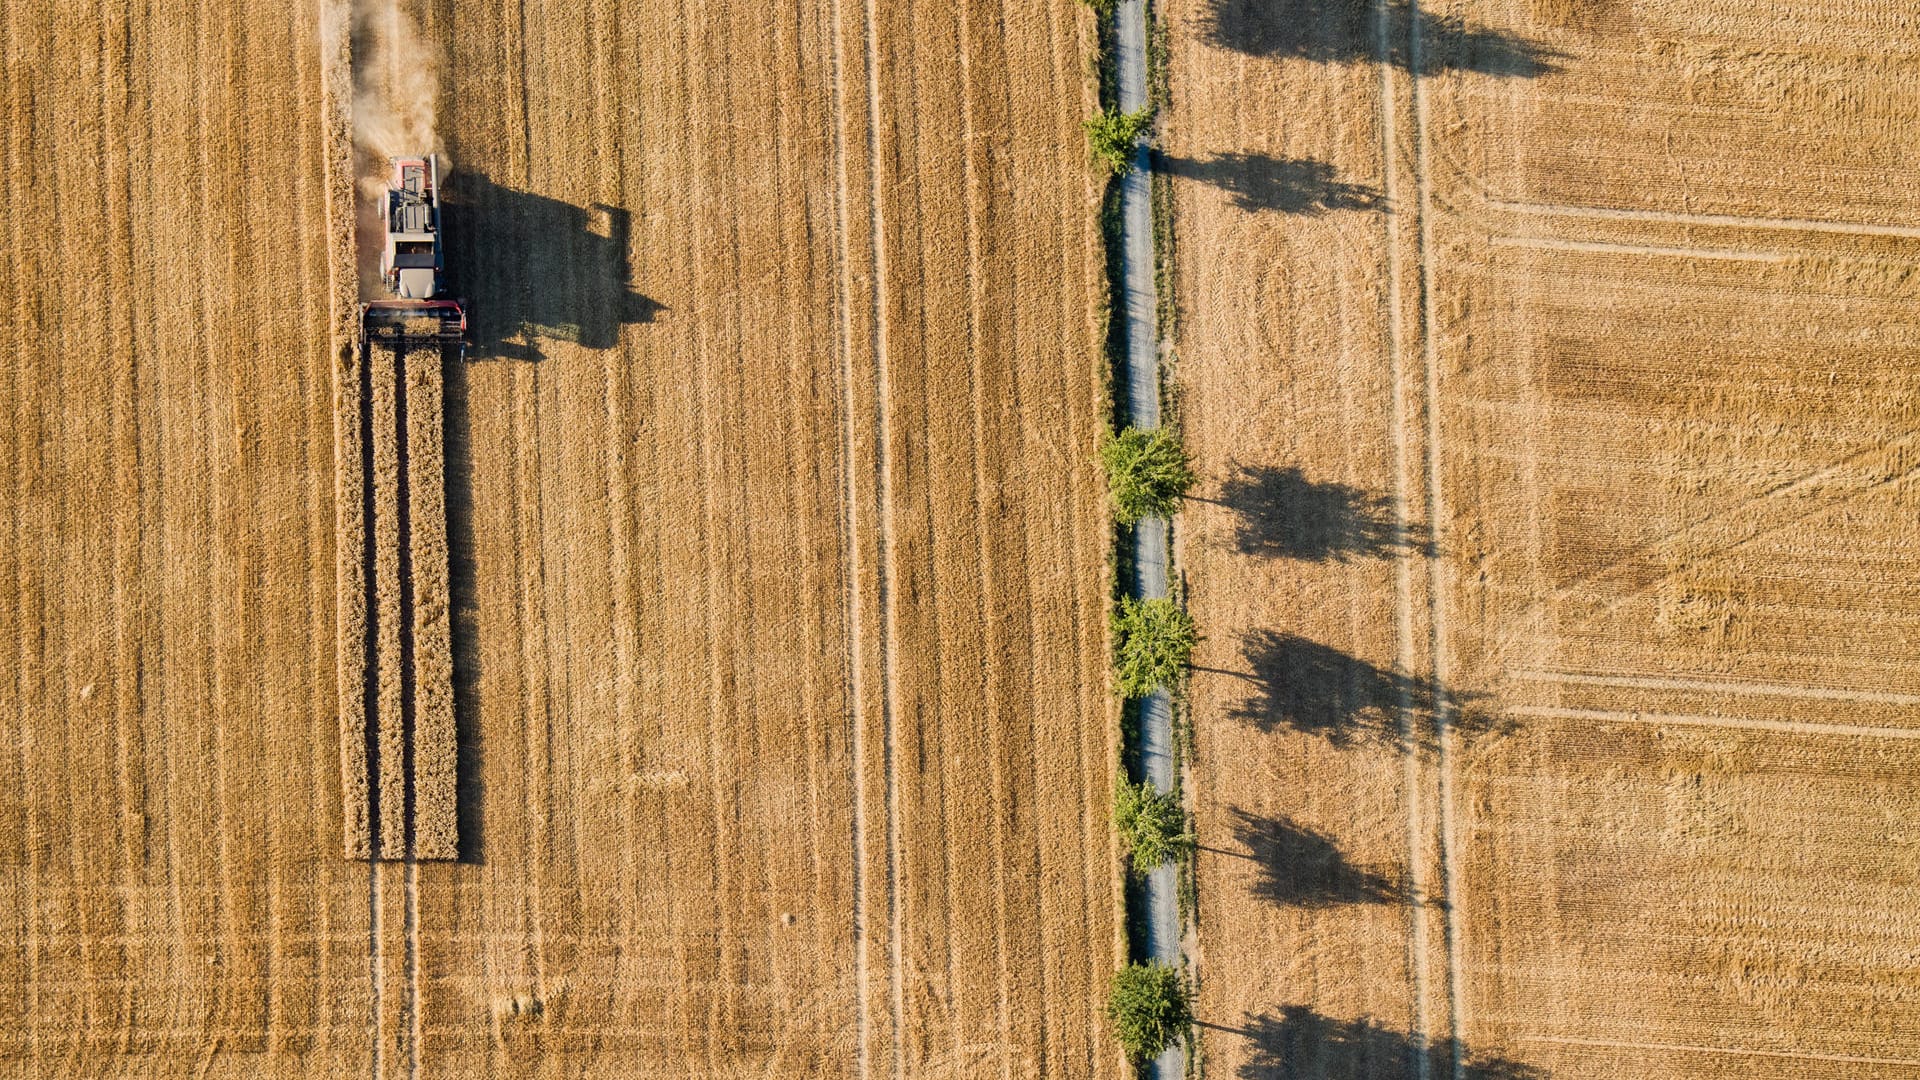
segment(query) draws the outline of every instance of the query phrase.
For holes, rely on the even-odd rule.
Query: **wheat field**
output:
[[[1124,1068],[1098,1017],[1099,989],[1123,953],[1116,860],[1104,813],[1117,753],[1113,702],[1102,687],[1105,517],[1091,455],[1103,412],[1104,265],[1079,120],[1091,106],[1092,16],[1072,5],[717,6],[603,2],[401,6],[437,67],[450,277],[475,314],[467,362],[445,362],[442,412],[417,353],[372,353],[372,446],[356,415],[353,38],[343,5],[15,3],[0,17],[4,371],[0,501],[0,912],[0,1076],[1110,1076]],[[364,659],[396,648],[404,625],[423,687],[443,663],[450,739],[415,725],[415,801],[453,796],[453,830],[458,859],[356,860],[353,838],[405,836],[386,725],[399,687]],[[446,536],[396,531],[401,494],[430,522],[439,442]],[[380,817],[354,781],[373,764]]]
[[[1194,687],[1203,1019],[1208,1070],[1216,1075],[1470,1077],[1897,1077],[1920,1070],[1912,901],[1916,709],[1915,348],[1920,206],[1902,160],[1920,98],[1904,36],[1914,15],[1895,3],[1760,8],[1699,2],[1361,4],[1275,9],[1228,0],[1169,5],[1174,106],[1164,147],[1173,184],[1182,411],[1205,477],[1180,548],[1204,641]]]

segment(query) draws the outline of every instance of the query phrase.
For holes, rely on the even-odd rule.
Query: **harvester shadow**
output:
[[[481,672],[478,639],[475,539],[473,525],[473,466],[467,369],[455,350],[443,350],[444,396],[444,448],[449,576],[450,627],[453,656],[453,691],[456,746],[456,811],[459,862],[474,864],[484,863],[484,812],[483,747],[479,738],[478,693]]]
[[[1269,211],[1315,217],[1334,210],[1379,210],[1386,206],[1382,193],[1374,187],[1340,180],[1331,164],[1313,159],[1279,157],[1261,153],[1227,152],[1201,157],[1156,156],[1157,167],[1170,175],[1200,181],[1225,191],[1238,208],[1252,212]]]
[[[1387,498],[1344,483],[1310,481],[1299,467],[1238,466],[1222,487],[1218,502],[1236,514],[1234,545],[1241,554],[1322,562],[1405,555],[1429,558],[1436,553],[1431,531],[1423,525],[1397,523]]]
[[[1259,874],[1251,892],[1257,898],[1277,906],[1313,909],[1359,904],[1405,903],[1411,896],[1404,874],[1384,872],[1352,863],[1329,836],[1282,818],[1258,816],[1237,807],[1231,809],[1234,842],[1242,851],[1204,848],[1211,853],[1250,860]]]
[[[1253,56],[1290,57],[1325,63],[1380,62],[1377,5],[1356,0],[1206,0],[1201,35],[1209,45]],[[1538,77],[1558,71],[1565,54],[1511,31],[1470,24],[1458,16],[1419,10],[1408,0],[1389,0],[1384,9],[1388,64],[1417,75],[1434,75],[1449,71],[1466,71],[1499,77]],[[1420,40],[1420,62],[1414,62],[1409,44],[1417,17]]]
[[[1367,1017],[1345,1020],[1322,1015],[1306,1005],[1291,1005],[1272,1013],[1247,1018],[1238,1029],[1210,1023],[1202,1026],[1224,1034],[1241,1036],[1251,1043],[1248,1055],[1235,1074],[1242,1080],[1370,1080],[1427,1075],[1464,1077],[1468,1080],[1547,1080],[1548,1074],[1541,1068],[1494,1055],[1480,1054],[1452,1037],[1424,1040],[1381,1026]],[[1423,1054],[1429,1067],[1419,1066]]]
[[[1300,636],[1269,630],[1256,630],[1242,636],[1242,656],[1247,670],[1222,672],[1252,683],[1255,693],[1231,708],[1229,714],[1265,732],[1288,730],[1318,736],[1337,747],[1371,743],[1426,754],[1438,749],[1439,716],[1444,707],[1447,730],[1468,740],[1512,730],[1512,722],[1483,707],[1480,694],[1441,687],[1431,679],[1386,669]]]
[[[443,211],[448,239],[447,269],[450,291],[469,300],[470,358],[537,361],[545,358],[544,342],[564,341],[592,349],[609,349],[618,343],[622,325],[652,323],[665,307],[631,288],[629,250],[631,212],[601,203],[583,206],[495,184],[484,175],[463,170],[449,177]]]

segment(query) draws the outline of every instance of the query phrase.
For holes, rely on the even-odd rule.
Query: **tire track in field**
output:
[[[403,782],[403,940],[406,993],[401,1019],[408,1050],[408,1074],[411,1079],[419,1074],[418,894],[415,861],[415,798],[413,616],[407,398],[407,350],[396,347],[393,364],[396,423],[397,489],[396,532],[400,602],[398,629],[401,697],[400,704]],[[396,44],[405,41],[400,2],[390,2],[387,45],[382,51],[387,56],[389,86],[400,85],[401,51]]]
[[[1493,235],[1486,238],[1489,246],[1593,254],[1621,254],[1710,260],[1785,263],[1793,261],[1798,257],[1787,252],[1698,247],[1683,247],[1604,241],[1582,241],[1526,236]],[[1905,263],[1920,262],[1919,257],[1911,260],[1897,260]],[[1878,260],[1889,263],[1896,260]]]
[[[360,391],[359,412],[363,560],[362,567],[364,637],[361,685],[366,760],[370,926],[370,954],[372,1013],[372,1073],[375,1080],[383,1076],[383,1043],[380,1026],[384,1015],[384,964],[379,865],[380,850],[378,720],[378,664],[375,563],[374,426],[371,357],[364,345],[358,347]]]
[[[1833,510],[1858,497],[1876,491],[1899,488],[1920,477],[1920,465],[1883,476],[1846,493],[1843,498],[1813,500],[1815,504],[1776,521],[1762,514],[1786,497],[1820,484],[1873,455],[1887,455],[1890,467],[1908,461],[1905,449],[1914,437],[1904,436],[1851,454],[1828,467],[1760,493],[1639,546],[1626,555],[1572,581],[1524,608],[1519,617],[1527,620],[1572,595],[1579,585],[1616,578],[1622,588],[1616,595],[1567,623],[1570,629],[1584,626],[1600,616],[1612,614],[1664,583],[1687,572],[1689,565],[1703,565],[1756,541]],[[1688,537],[1714,526],[1729,528],[1737,534],[1728,538],[1706,537],[1704,548],[1688,548],[1687,562],[1647,575],[1645,580],[1637,580],[1628,563],[1635,558],[1647,558],[1669,544],[1684,543]]]
[[[1461,933],[1461,885],[1453,807],[1450,672],[1444,550],[1439,540],[1444,523],[1437,308],[1432,233],[1432,191],[1427,169],[1430,114],[1423,81],[1422,16],[1419,0],[1408,0],[1409,77],[1413,116],[1412,148],[1418,219],[1417,241],[1426,423],[1425,441],[1428,524],[1435,541],[1426,546],[1429,621],[1428,632],[1434,703],[1440,875],[1445,897],[1443,915],[1450,1014],[1452,1071],[1454,1080],[1466,1080],[1466,1062],[1461,1049],[1466,1026]]]
[[[1689,227],[1701,226],[1907,239],[1920,239],[1920,226],[1882,225],[1812,219],[1631,209],[1555,203],[1538,203],[1500,198],[1477,190],[1476,195],[1483,206],[1494,211],[1535,216],[1588,218],[1600,220],[1633,221]]]
[[[216,260],[213,221],[222,220],[212,190],[215,177],[226,173],[215,166],[214,145],[230,145],[230,88],[215,89],[226,73],[207,54],[219,55],[225,39],[208,42],[210,20],[203,0],[197,13],[194,68],[199,74],[196,104],[203,110],[197,118],[197,191],[199,266],[224,268],[227,281],[237,281],[232,254]],[[194,556],[204,570],[207,593],[197,599],[195,674],[198,706],[216,714],[223,704],[222,621],[212,599],[212,590],[230,578],[227,569],[233,556],[221,527],[233,511],[227,486],[220,485],[201,504],[200,535],[213,541]],[[208,896],[196,897],[211,928],[207,935],[214,966],[224,971],[232,938],[228,774],[223,733],[216,728],[203,736],[211,745],[194,747],[208,768],[203,808],[211,812],[214,837]],[[204,404],[194,419],[201,474],[218,477],[223,471],[219,453],[224,440],[216,425],[221,402],[217,395],[213,348],[198,351],[192,376],[196,393]],[[213,272],[199,274],[193,298],[193,320],[206,343],[225,341],[223,313],[231,314],[232,299],[216,295],[219,285]],[[217,978],[209,988],[216,1029],[231,1024],[232,996]],[[189,858],[204,859],[204,841],[189,847]],[[238,416],[229,412],[224,418],[236,423]]]
[[[1519,706],[1508,709],[1509,715],[1547,719],[1578,720],[1649,725],[1671,725],[1839,737],[1880,738],[1902,741],[1920,740],[1920,728],[1894,728],[1875,726],[1776,720],[1708,714],[1684,714],[1545,706]]]
[[[1884,1065],[1899,1067],[1920,1068],[1920,1060],[1913,1059],[1784,1050],[1633,1041],[1560,1036],[1528,1035],[1520,1037],[1525,1041],[1613,1050],[1639,1050],[1672,1053],[1689,1053],[1711,1055],[1759,1057],[1850,1064]]]
[[[415,862],[415,674],[413,620],[414,605],[407,374],[410,350],[394,349],[394,400],[397,473],[396,522],[399,603],[398,628],[401,695],[403,834],[403,942],[407,995],[402,1012],[402,1023],[408,1048],[408,1076],[418,1077],[420,1065],[418,910],[417,873]],[[412,355],[418,357],[422,350],[414,349]]]
[[[726,698],[720,646],[720,600],[724,561],[716,555],[720,514],[717,508],[720,465],[715,400],[716,361],[712,354],[725,347],[724,332],[708,332],[695,325],[691,350],[694,361],[693,430],[697,433],[698,545],[701,561],[700,585],[701,643],[707,686],[703,732],[699,740],[706,761],[706,783],[714,795],[708,802],[702,859],[713,904],[715,936],[711,966],[703,969],[694,1008],[704,1008],[700,1020],[706,1073],[719,1076],[725,1068],[719,1043],[724,1026],[727,993],[725,952],[731,929],[730,875],[721,858],[727,808],[718,794],[728,789],[721,765],[722,719]],[[689,75],[690,99],[708,106],[720,95],[707,71],[714,51],[709,42],[716,23],[690,18],[693,28],[684,56],[689,68],[701,75]],[[716,269],[705,255],[705,244],[695,243],[690,295],[704,298],[717,276],[723,283],[717,291],[725,291],[725,266]],[[714,193],[703,168],[694,172],[693,201],[695,227],[704,233],[708,226],[705,213]],[[710,161],[711,150],[703,117],[696,112],[690,127],[690,160]],[[726,324],[738,335],[738,321]],[[731,143],[726,174],[731,175]]]
[[[730,708],[715,715],[724,718],[725,745],[729,760],[754,760],[759,745],[752,722],[739,715],[738,703],[745,701],[752,710],[759,691],[760,664],[742,662],[742,656],[752,656],[756,614],[745,583],[753,579],[753,542],[746,524],[754,519],[747,479],[750,463],[749,448],[739,440],[719,442],[720,487],[732,494],[732,505],[726,509],[722,564],[738,567],[727,597],[729,610],[739,614],[731,620],[731,641],[724,667],[728,677],[717,685]],[[715,834],[716,854],[724,871],[727,897],[743,899],[740,918],[723,916],[720,974],[723,1030],[740,1026],[749,1009],[740,980],[753,978],[745,948],[735,944],[737,922],[750,922],[754,903],[764,901],[753,880],[744,880],[734,842],[736,830],[723,828]],[[753,337],[745,304],[745,276],[740,253],[746,249],[740,213],[726,215],[730,239],[726,272],[733,311],[727,369],[743,370]],[[722,384],[717,413],[723,426],[741,428],[752,412],[740,378]],[[736,201],[741,197],[741,139],[736,131],[727,132],[725,168]],[[728,78],[724,83],[723,102],[726,116],[740,115],[739,82]],[[734,26],[725,22],[725,51],[733,53]],[[754,250],[764,250],[764,237],[755,236]],[[753,159],[754,171],[769,167],[762,161]],[[736,906],[728,902],[720,910],[731,914]],[[728,974],[737,967],[740,977]],[[751,749],[742,751],[743,739]]]
[[[1567,685],[1673,690],[1684,692],[1731,695],[1768,696],[1799,699],[1902,706],[1920,706],[1920,694],[1912,694],[1741,679],[1694,679],[1624,673],[1599,674],[1582,672],[1522,670],[1508,673],[1510,678]]]
[[[837,279],[837,341],[841,362],[841,449],[842,494],[839,514],[846,568],[846,587],[842,598],[844,627],[848,638],[846,672],[849,688],[851,800],[850,815],[852,849],[850,881],[855,975],[855,1077],[868,1076],[868,971],[863,907],[865,892],[863,857],[867,833],[862,779],[865,765],[862,648],[858,599],[860,571],[853,421],[855,406],[851,313],[852,279],[848,216],[849,186],[845,131],[843,14],[839,0],[833,0],[830,89],[832,120]]]
[[[880,81],[878,65],[876,0],[864,0],[863,33],[868,83],[868,134],[870,221],[874,275],[872,280],[876,470],[876,588],[879,630],[877,641],[883,684],[881,690],[883,746],[882,765],[885,791],[887,891],[888,895],[892,1039],[895,1075],[904,1075],[902,919],[898,882],[901,857],[898,823],[899,817],[894,706],[896,672],[889,561],[892,555],[892,487],[889,455],[890,417],[889,412],[888,283],[880,155]]]
[[[1408,435],[1407,396],[1399,216],[1382,214],[1387,260],[1387,285],[1385,294],[1392,407],[1394,488],[1392,500],[1397,548],[1403,554],[1395,560],[1396,667],[1405,674],[1414,671],[1413,642],[1412,530],[1408,508],[1411,450]],[[1425,825],[1420,803],[1420,740],[1410,682],[1403,682],[1396,708],[1400,714],[1408,862],[1410,920],[1409,965],[1413,986],[1412,1045],[1416,1080],[1431,1080],[1431,1059],[1428,1051],[1431,1022],[1431,1001],[1426,972],[1428,945],[1426,928],[1427,880],[1424,853]],[[1376,0],[1374,7],[1375,48],[1378,56],[1383,192],[1387,206],[1401,205],[1399,170],[1397,166],[1398,132],[1390,34],[1391,14],[1387,0]]]
[[[904,1071],[902,957],[898,887],[899,847],[894,735],[895,674],[890,565],[892,550],[891,475],[889,457],[887,273],[879,137],[879,80],[874,1],[862,0],[860,47],[866,78],[867,229],[873,268],[865,293],[873,321],[866,346],[872,351],[873,396],[871,448],[875,467],[873,568],[876,605],[875,647],[879,677],[880,768],[883,784],[879,840],[882,844],[888,930],[888,1009],[890,1017],[891,1076]],[[834,6],[834,104],[841,275],[841,325],[844,391],[843,436],[849,569],[847,603],[855,702],[865,701],[862,657],[860,499],[856,474],[860,455],[855,417],[859,410],[853,324],[854,294],[849,153],[845,136],[848,120],[846,101],[847,49],[844,14],[837,0]],[[859,1035],[858,1070],[861,1077],[872,1075],[870,1010],[873,1004],[865,913],[868,887],[864,859],[873,831],[867,820],[865,782],[870,748],[866,746],[864,705],[856,705],[851,743],[854,792],[854,907]]]

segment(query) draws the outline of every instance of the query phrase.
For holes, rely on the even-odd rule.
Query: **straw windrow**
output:
[[[377,760],[375,769],[378,857],[389,860],[404,857],[406,837],[406,795],[405,734],[401,720],[405,690],[401,643],[400,518],[400,460],[396,406],[398,357],[389,346],[372,346],[368,351],[372,377],[374,584],[376,658],[371,666],[377,697]]]
[[[412,715],[411,734],[413,854],[418,859],[451,859],[457,857],[456,770],[457,751],[453,710],[442,388],[442,355],[438,349],[415,349],[405,357],[407,420],[406,443],[412,638]]]
[[[363,859],[372,856],[372,823],[370,819],[369,750],[370,703],[367,689],[372,648],[368,607],[371,561],[367,523],[371,477],[367,428],[371,419],[370,384],[363,359],[355,349],[342,349],[335,389],[336,427],[335,485],[337,561],[337,685],[342,767],[343,851],[347,858]]]

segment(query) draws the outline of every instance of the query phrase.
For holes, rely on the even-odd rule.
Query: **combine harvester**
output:
[[[464,302],[444,296],[442,226],[436,156],[389,159],[392,167],[384,210],[385,236],[381,266],[384,289],[394,298],[365,302],[361,308],[363,342],[380,342],[401,350],[414,345],[461,346],[463,357],[468,325]]]
[[[345,854],[351,859],[452,859],[458,856],[457,743],[454,722],[445,460],[445,372],[453,346],[464,359],[467,319],[463,303],[444,295],[442,219],[436,159],[426,155],[393,159],[384,202],[385,233],[381,267],[385,298],[362,304],[357,370],[342,369],[338,400],[336,489],[341,505],[338,547],[342,560],[339,637]]]

